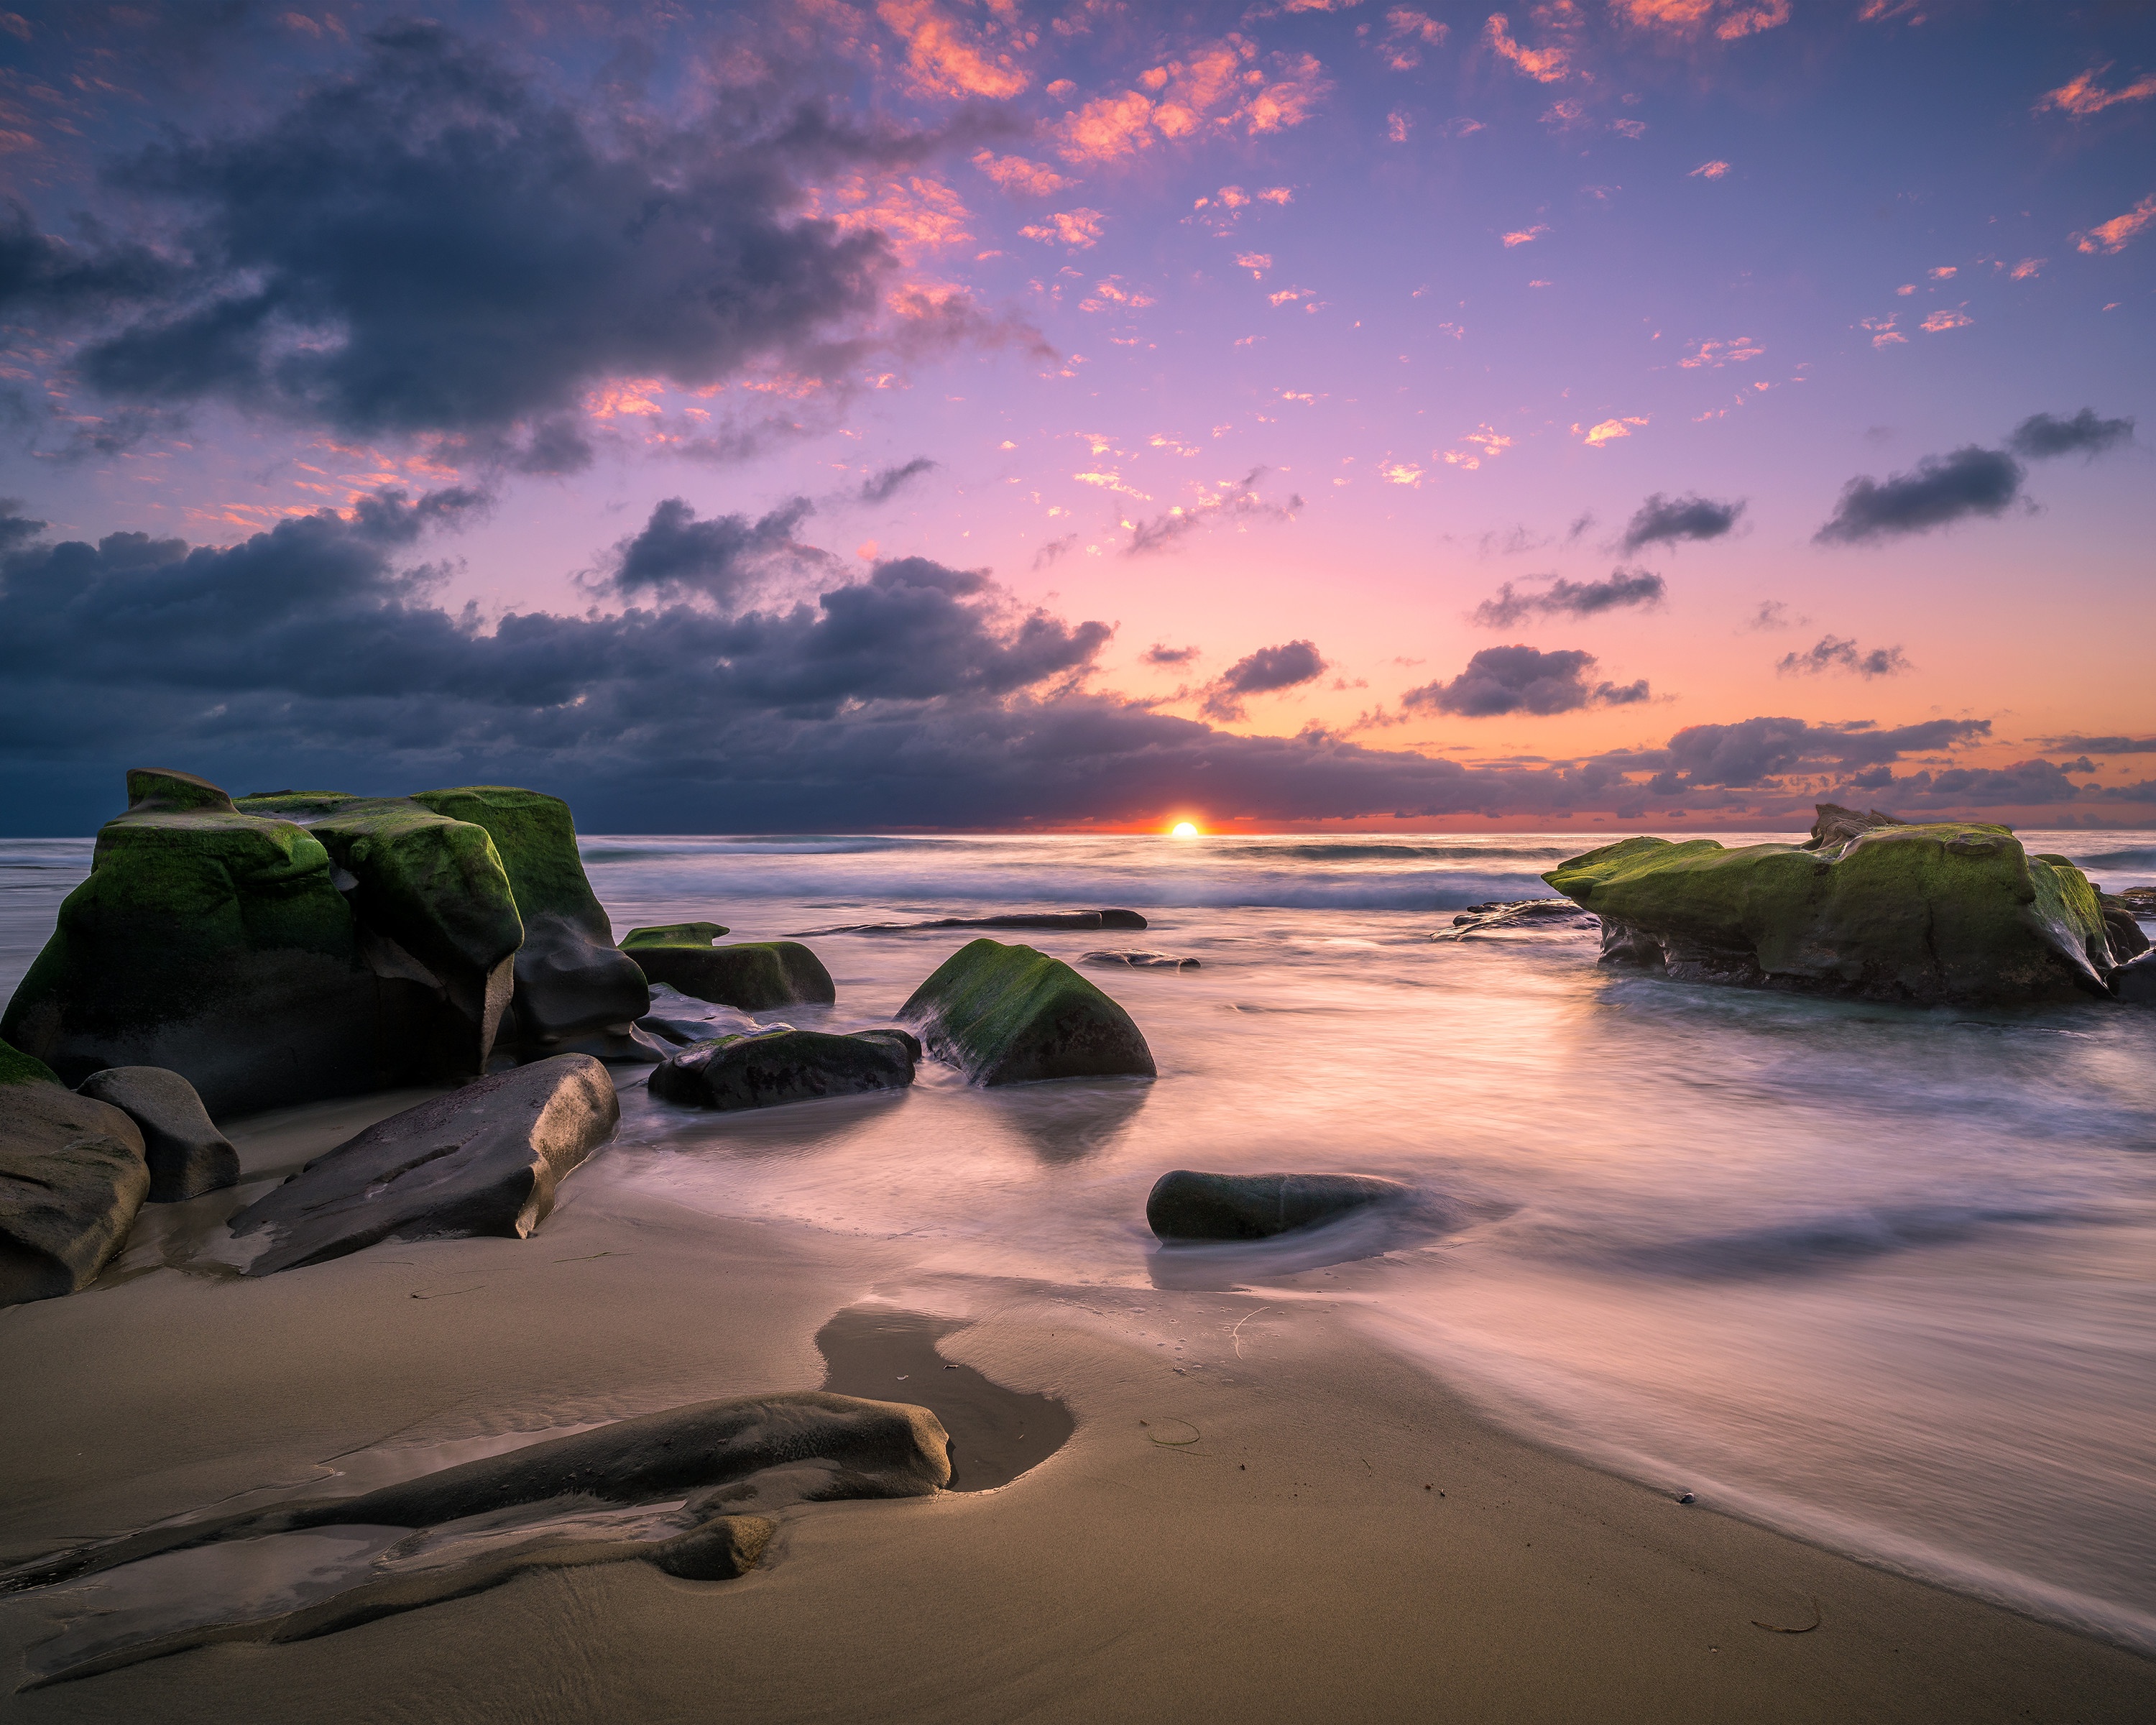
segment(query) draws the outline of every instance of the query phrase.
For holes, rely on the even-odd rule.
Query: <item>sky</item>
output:
[[[2156,681],[2147,667],[2156,503],[2156,8],[2124,0],[1555,0],[1507,8],[1339,0],[1171,7],[1099,0],[807,0],[780,8],[514,1],[438,8],[141,0],[0,13],[0,831],[86,833],[119,809],[127,766],[180,767],[242,791],[521,783],[569,797],[588,831],[1426,829],[1803,827],[1818,800],[2049,827],[2156,825]]]

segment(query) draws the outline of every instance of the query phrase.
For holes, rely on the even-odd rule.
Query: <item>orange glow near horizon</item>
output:
[[[1199,829],[1194,824],[1186,820],[1178,823],[1173,827],[1170,836],[1180,839],[1195,839],[1199,834]]]

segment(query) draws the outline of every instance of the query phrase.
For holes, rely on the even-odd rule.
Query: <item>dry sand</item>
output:
[[[2144,1721],[2156,1717],[2156,1663],[1978,1602],[1885,1574],[1580,1465],[1497,1430],[1426,1376],[1361,1338],[1319,1299],[1285,1306],[1244,1294],[1061,1288],[916,1275],[899,1246],[779,1225],[714,1221],[610,1181],[603,1156],[567,1183],[562,1206],[532,1239],[391,1245],[259,1281],[156,1266],[209,1236],[234,1194],[155,1214],[116,1273],[87,1294],[0,1312],[1,1558],[9,1559],[353,1469],[462,1460],[467,1445],[732,1394],[819,1385],[947,1404],[963,1486],[930,1501],[824,1504],[790,1511],[762,1569],[734,1583],[684,1583],[639,1563],[525,1577],[492,1591],[297,1645],[216,1646],[0,1700],[8,1720],[289,1725],[320,1722],[1059,1721]],[[281,1172],[410,1097],[270,1117],[236,1133],[252,1178]],[[26,1650],[54,1632],[56,1594],[0,1596],[0,1693],[24,1681]],[[1037,1466],[1024,1448],[1061,1435],[1043,1404],[999,1399],[969,1373],[927,1373],[932,1347],[1010,1389],[1059,1398],[1076,1428]],[[893,1317],[906,1312],[949,1320],[946,1332]]]

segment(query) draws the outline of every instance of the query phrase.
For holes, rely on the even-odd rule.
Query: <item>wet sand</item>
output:
[[[608,1180],[603,1154],[567,1183],[560,1208],[532,1239],[392,1245],[261,1281],[151,1266],[212,1230],[213,1213],[176,1205],[108,1281],[85,1295],[0,1312],[1,1558],[11,1561],[186,1512],[436,1466],[532,1435],[709,1398],[820,1386],[896,1399],[915,1383],[953,1434],[959,1489],[931,1500],[809,1505],[788,1512],[762,1568],[737,1582],[685,1583],[639,1563],[524,1577],[491,1591],[296,1645],[213,1647],[7,1698],[0,1713],[25,1721],[331,1722],[1230,1720],[2142,1720],[2156,1715],[2156,1663],[1981,1603],[1878,1571],[1520,1442],[1353,1329],[1324,1301],[1198,1291],[1073,1288],[917,1274],[902,1244],[696,1214]],[[280,1171],[408,1098],[387,1098],[235,1132],[252,1176]],[[94,1598],[55,1592],[0,1596],[0,1692],[24,1681],[29,1650]]]

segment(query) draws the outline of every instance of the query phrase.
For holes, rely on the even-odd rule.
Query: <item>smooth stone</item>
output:
[[[917,1024],[929,1051],[961,1069],[971,1082],[988,1086],[1070,1077],[1116,1076],[1157,1076],[1157,1067],[1143,1036],[1124,1009],[1070,966],[1026,946],[1003,944],[984,937],[961,947],[916,988],[896,1016]]]
[[[246,1266],[246,1275],[258,1276],[335,1258],[391,1238],[413,1240],[481,1235],[526,1238],[551,1210],[559,1183],[614,1131],[620,1110],[613,1081],[600,1060],[583,1054],[565,1054],[488,1076],[383,1120],[310,1163],[280,1187],[235,1215],[230,1226],[237,1236],[270,1230],[271,1245]]]
[[[1126,909],[1106,909],[1091,911],[1053,913],[1007,913],[974,918],[952,917],[913,922],[849,925],[805,932],[808,936],[846,933],[875,933],[963,928],[1060,930],[1145,929],[1149,924],[1142,914]]]
[[[39,1078],[16,1051],[0,1043],[0,1051],[13,1058],[0,1061],[0,1307],[73,1293],[90,1284],[122,1245],[151,1185],[141,1132],[127,1114],[107,1103],[72,1093],[49,1075]]]
[[[2143,954],[2112,972],[2112,981],[2114,992],[2119,999],[2138,1004],[2156,1006],[2156,950]]]
[[[649,988],[645,976],[633,957],[593,938],[580,923],[558,913],[542,912],[525,919],[523,943],[514,957],[516,1024],[524,1043],[543,1045],[588,1033],[631,1024],[649,1010]]]
[[[624,938],[620,949],[638,965],[649,983],[669,986],[683,994],[750,1013],[800,1004],[829,1004],[835,1002],[835,986],[827,968],[810,949],[792,940],[714,946],[716,937],[728,932],[721,925],[701,922],[634,929]]]
[[[2099,893],[2099,905],[2115,960],[2123,965],[2151,949],[2150,939],[2140,927],[2134,905],[2121,896]],[[2156,906],[2139,914],[2156,916]]]
[[[696,1044],[654,1069],[647,1081],[649,1092],[660,1100],[696,1107],[730,1111],[902,1088],[913,1083],[921,1049],[918,1040],[902,1029],[880,1029],[848,1034],[835,1034],[776,1026],[760,1032]]]
[[[194,1089],[182,1075],[161,1067],[112,1067],[92,1075],[77,1087],[77,1093],[118,1107],[133,1121],[142,1134],[151,1178],[147,1203],[182,1202],[239,1183],[240,1167],[236,1150],[213,1123]]]
[[[1109,967],[1170,968],[1178,970],[1200,968],[1199,961],[1155,952],[1099,950],[1082,954],[1081,962]]]
[[[1145,1210],[1151,1230],[1162,1240],[1241,1240],[1261,1239],[1317,1224],[1370,1206],[1403,1206],[1412,1198],[1410,1189],[1395,1181],[1368,1175],[1274,1173],[1238,1175],[1175,1170],[1163,1175],[1151,1189]]]

